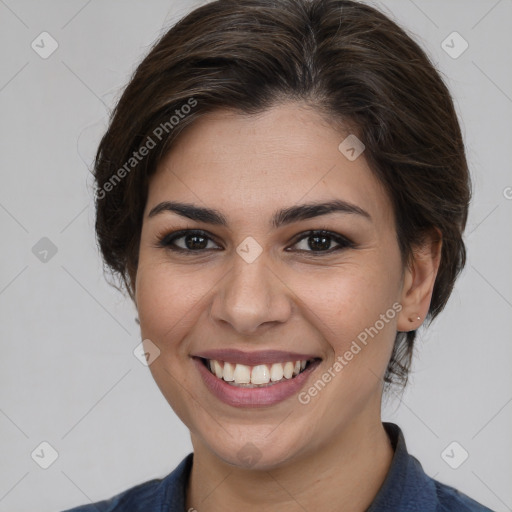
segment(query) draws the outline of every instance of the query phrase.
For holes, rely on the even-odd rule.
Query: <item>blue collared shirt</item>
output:
[[[485,507],[454,488],[441,483],[427,476],[418,460],[408,453],[402,431],[395,423],[383,423],[393,446],[394,454],[387,476],[376,497],[366,512],[492,512],[490,508]],[[77,507],[63,512],[186,512],[185,503],[185,492],[193,461],[193,453],[189,453],[169,475],[162,479],[154,479],[131,488],[107,500]]]

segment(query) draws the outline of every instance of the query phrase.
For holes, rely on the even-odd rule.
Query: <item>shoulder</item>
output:
[[[484,506],[458,490],[427,475],[418,459],[408,452],[403,433],[397,424],[390,423],[383,423],[394,450],[394,455],[386,478],[374,501],[367,512],[415,511],[428,512],[493,512],[492,510]]]
[[[182,511],[184,507],[185,490],[193,460],[193,453],[189,453],[170,474],[163,478],[150,480],[130,488],[108,499],[68,509],[62,512],[167,512]]]
[[[135,511],[142,510],[150,504],[158,487],[162,480],[155,479],[137,485],[114,496],[109,499],[76,507],[63,512],[116,512],[124,510],[131,510]]]
[[[493,512],[492,510],[479,503],[456,489],[440,482],[436,480],[432,480],[434,484],[437,498],[437,505],[436,512]]]

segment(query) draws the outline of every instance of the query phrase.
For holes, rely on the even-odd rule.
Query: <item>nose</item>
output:
[[[215,321],[228,324],[241,335],[254,335],[271,326],[286,322],[290,317],[292,310],[292,294],[282,277],[273,269],[269,265],[268,260],[263,252],[254,262],[248,263],[237,254],[233,255],[234,263],[229,273],[223,278],[214,297],[211,309],[211,315]]]

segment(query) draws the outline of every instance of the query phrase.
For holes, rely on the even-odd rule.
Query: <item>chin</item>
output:
[[[232,438],[223,432],[224,436],[220,444],[215,443],[209,444],[211,452],[217,457],[226,463],[241,469],[266,471],[274,469],[286,463],[297,454],[297,446],[291,439],[289,435],[286,436],[287,443],[280,443],[275,439],[265,438],[267,432],[261,436],[259,441],[255,440],[255,436],[250,435],[244,436],[239,435],[235,437],[236,441]]]

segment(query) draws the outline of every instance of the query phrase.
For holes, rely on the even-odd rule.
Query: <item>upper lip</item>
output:
[[[233,363],[243,364],[248,366],[252,366],[260,364],[283,363],[283,362],[316,359],[320,357],[312,354],[298,353],[286,351],[270,350],[255,351],[247,352],[235,349],[211,349],[192,354],[192,357],[196,357]]]

